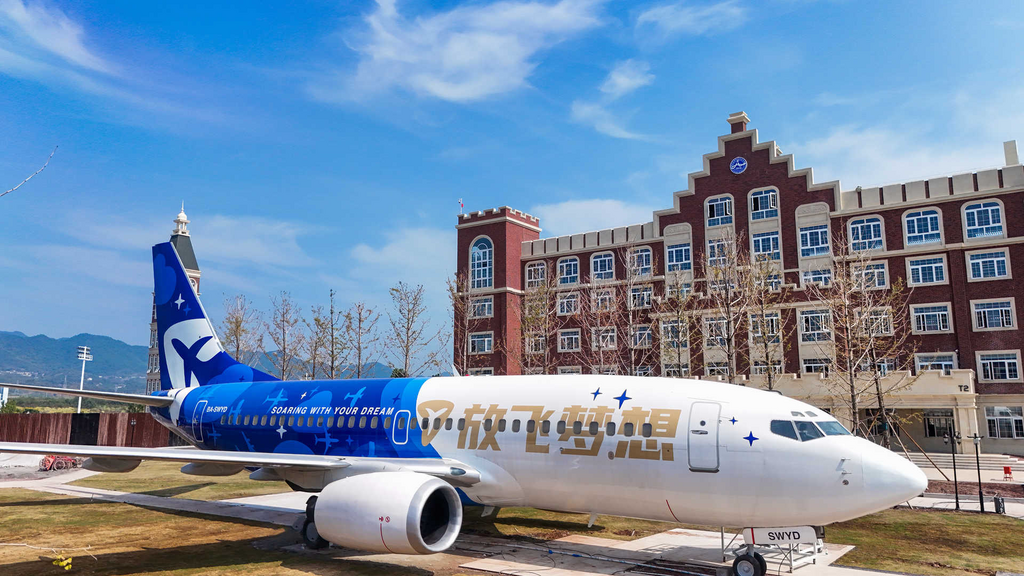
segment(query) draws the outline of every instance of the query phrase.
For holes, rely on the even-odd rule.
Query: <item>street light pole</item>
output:
[[[981,513],[985,512],[983,491],[982,488],[982,480],[980,470],[980,447],[981,437],[976,433],[968,438],[973,439],[976,455],[976,461],[978,480],[978,485],[980,508]]]
[[[956,466],[955,449],[956,445],[961,439],[961,435],[956,431],[955,422],[951,422],[951,433],[947,432],[944,436],[944,442],[950,445],[953,467],[954,482],[955,502],[955,510],[960,511],[960,507],[957,474]]]
[[[80,383],[80,391],[84,389],[84,375],[86,362],[93,360],[93,357],[88,346],[78,346],[78,359],[82,361],[82,365]],[[81,413],[82,396],[79,396],[78,401],[77,413]]]

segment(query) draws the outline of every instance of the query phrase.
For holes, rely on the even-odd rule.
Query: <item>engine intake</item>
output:
[[[342,479],[328,484],[318,496],[313,513],[317,532],[326,540],[337,545],[360,550],[408,554],[430,554],[444,551],[453,544],[460,531],[462,519],[462,506],[456,490],[445,481],[425,474],[399,471],[369,473]]]

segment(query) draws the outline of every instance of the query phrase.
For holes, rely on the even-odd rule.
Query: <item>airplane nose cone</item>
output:
[[[871,501],[877,504],[880,509],[897,505],[923,493],[929,483],[923,471],[910,461],[883,447],[872,444],[865,447],[863,454],[863,467],[865,496]]]

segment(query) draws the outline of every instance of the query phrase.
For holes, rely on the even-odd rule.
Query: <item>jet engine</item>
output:
[[[444,551],[453,544],[460,531],[463,514],[460,498],[452,486],[441,479],[421,473],[398,471],[368,473],[346,478],[330,483],[320,492],[313,506],[311,520],[317,534],[325,540],[340,546],[359,550],[408,554],[429,554]]]

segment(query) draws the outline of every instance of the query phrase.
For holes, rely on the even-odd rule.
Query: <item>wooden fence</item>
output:
[[[170,431],[161,425],[148,413],[106,413],[94,414],[46,413],[42,414],[0,414],[0,441],[113,446],[158,447],[168,446]]]

